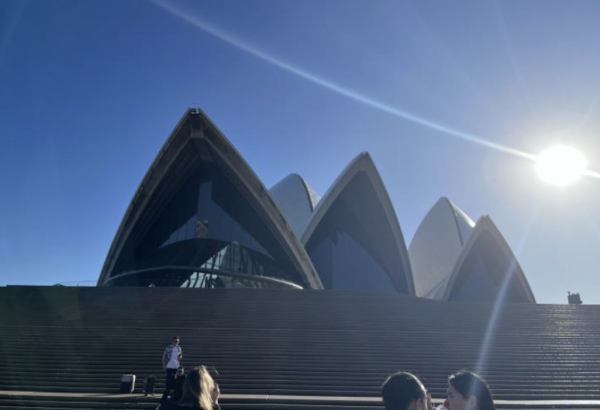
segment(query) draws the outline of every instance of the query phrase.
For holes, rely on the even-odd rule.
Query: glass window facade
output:
[[[399,251],[395,246],[396,242],[383,208],[367,175],[361,170],[344,189],[325,214],[306,245],[306,249],[326,289],[375,290],[388,290],[409,293],[402,261]],[[393,272],[402,278],[402,283],[397,288],[391,278]]]
[[[503,252],[493,235],[489,232],[483,232],[479,237],[466,258],[458,275],[449,299],[456,301],[481,302],[489,303],[495,301],[501,289],[505,288],[504,297],[506,302],[516,302],[529,303],[527,293],[517,275],[515,261]],[[507,283],[503,284],[506,279]]]
[[[139,218],[149,226],[136,226],[123,249],[111,274],[111,278],[123,274],[151,268],[172,266],[197,268],[259,276],[279,278],[302,286],[306,285],[286,253],[256,210],[228,175],[213,162],[204,162],[196,166],[171,198],[158,210],[154,208],[143,211],[147,214]],[[166,181],[176,181],[178,178],[165,178]]]

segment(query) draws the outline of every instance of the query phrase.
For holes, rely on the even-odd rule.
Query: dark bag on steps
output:
[[[143,386],[145,396],[152,395],[154,395],[156,382],[156,377],[153,375],[149,375],[151,376],[146,377],[144,381],[144,388]]]

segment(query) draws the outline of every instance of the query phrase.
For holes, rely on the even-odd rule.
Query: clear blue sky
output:
[[[585,303],[600,303],[600,179],[587,178],[562,190],[542,183],[529,160],[457,137],[464,134],[534,155],[557,142],[574,145],[585,153],[592,169],[600,171],[600,48],[600,3],[596,1],[459,1],[309,0],[167,1],[0,1],[0,284],[41,284],[96,279],[111,242],[127,206],[149,165],[187,107],[201,106],[229,138],[268,187],[293,171],[302,174],[322,195],[347,163],[361,151],[370,151],[390,193],[407,243],[428,210],[440,196],[447,196],[473,218],[490,214],[516,254],[540,303],[565,303],[567,290],[580,292]]]

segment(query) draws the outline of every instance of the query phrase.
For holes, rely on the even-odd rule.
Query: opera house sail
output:
[[[299,174],[290,174],[271,188],[270,193],[273,198],[285,215],[297,236],[300,238],[304,232],[312,216],[312,213],[320,200],[320,196],[316,192]]]
[[[461,210],[447,198],[440,198],[427,214],[416,231],[409,248],[409,254],[415,280],[416,296],[443,301],[494,302],[499,296],[509,302],[535,303],[535,299],[528,282],[515,256],[496,226],[488,216],[483,216],[475,223]]]
[[[515,256],[492,220],[487,216],[483,216],[478,221],[458,260],[450,277],[442,300],[455,301],[484,302],[494,302],[500,297],[504,302],[519,303],[536,303],[535,298],[525,275]]]
[[[438,300],[442,298],[454,267],[463,249],[465,243],[470,236],[475,224],[466,214],[447,198],[441,197],[427,214],[419,226],[409,246],[409,254],[413,273],[415,280],[415,290],[417,296]]]
[[[319,202],[308,225],[302,236],[302,241],[315,266],[326,289],[388,290],[408,294],[414,294],[414,287],[405,242],[394,210],[383,183],[369,154],[362,153],[350,163]]]
[[[110,249],[99,279],[98,285],[143,286],[218,287],[287,287],[320,289],[322,285],[302,245],[258,178],[231,144],[201,110],[189,110],[180,121],[151,166],[128,208]]]

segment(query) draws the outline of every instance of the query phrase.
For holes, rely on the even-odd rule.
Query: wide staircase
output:
[[[600,306],[539,305],[511,304],[494,310],[491,305],[437,302],[384,292],[138,288],[0,287],[0,408],[47,409],[155,409],[163,388],[162,353],[174,335],[180,335],[185,368],[201,364],[215,368],[222,393],[222,409],[353,410],[380,410],[379,389],[386,376],[399,370],[412,372],[419,376],[438,403],[445,397],[447,375],[461,369],[478,369],[490,384],[499,408],[546,409],[554,408],[569,409],[600,408]],[[119,395],[121,374],[137,374],[136,389],[133,395]],[[158,376],[157,397],[145,397],[141,394],[144,377],[151,374]]]

